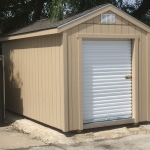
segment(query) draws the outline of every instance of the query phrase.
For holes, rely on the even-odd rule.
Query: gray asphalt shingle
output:
[[[57,22],[50,22],[50,19],[49,18],[45,19],[39,20],[31,24],[19,29],[17,29],[14,31],[8,33],[2,36],[6,36],[15,35],[27,33],[39,31],[49,29],[57,28],[59,26],[69,22],[73,20],[83,16],[96,10],[102,7],[109,5],[110,4],[104,4],[106,5],[101,5],[85,11],[76,15],[73,16]]]

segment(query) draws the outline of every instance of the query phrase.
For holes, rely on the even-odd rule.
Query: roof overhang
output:
[[[62,32],[77,25],[89,20],[93,18],[98,15],[110,10],[110,8],[108,8],[112,5],[110,4],[106,4],[108,5],[104,5],[104,6],[99,8],[84,15],[73,20],[61,25],[57,27],[59,32]]]
[[[11,36],[6,36],[5,38],[5,36],[0,38],[0,42],[5,41],[13,40],[26,38],[33,37],[41,36],[53,34],[57,34],[58,33],[58,29],[56,28],[52,29],[49,29],[41,31],[32,32],[23,34],[13,35],[12,36],[10,35]]]
[[[19,39],[27,38],[31,37],[44,36],[44,35],[57,34],[65,31],[66,30],[78,25],[87,21],[99,15],[108,11],[111,11],[123,18],[127,20],[133,24],[141,28],[149,33],[150,33],[150,27],[139,21],[133,17],[124,12],[116,7],[110,4],[106,5],[105,5],[82,16],[70,21],[59,26],[57,28],[44,30],[40,31],[38,31],[22,34],[15,35],[3,37],[0,38],[0,42],[5,41]]]
[[[95,10],[87,14],[73,20],[62,25],[58,26],[58,32],[62,32],[77,25],[87,21],[105,12],[110,11],[111,11],[123,18],[127,20],[133,24],[135,24],[137,26],[150,33],[150,27],[143,23],[126,13],[114,6],[110,4],[109,4],[107,5],[106,5]]]

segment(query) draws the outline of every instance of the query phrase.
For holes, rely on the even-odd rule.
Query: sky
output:
[[[125,2],[134,3],[136,1],[134,0],[124,0]]]
[[[123,0],[126,2],[131,3],[135,3],[137,1],[135,0]],[[140,1],[142,0],[138,0]]]

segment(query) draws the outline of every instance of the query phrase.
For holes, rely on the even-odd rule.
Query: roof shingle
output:
[[[73,20],[83,16],[96,10],[100,8],[109,5],[107,4],[104,5],[101,5],[85,11],[76,15],[73,16],[57,22],[50,22],[50,19],[49,18],[45,19],[42,19],[35,22],[22,28],[18,29],[15,30],[8,33],[2,36],[8,36],[22,34],[33,32],[44,30],[56,28],[59,26],[69,22]]]

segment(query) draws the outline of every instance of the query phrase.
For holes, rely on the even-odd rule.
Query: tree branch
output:
[[[34,23],[36,20],[40,20],[41,13],[43,8],[44,4],[47,0],[36,0],[35,4],[34,13],[32,19]]]
[[[140,7],[131,14],[133,16],[137,18],[141,18],[141,16],[146,14],[150,8],[150,0],[143,0],[143,1]]]

